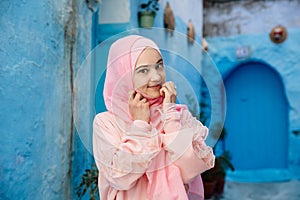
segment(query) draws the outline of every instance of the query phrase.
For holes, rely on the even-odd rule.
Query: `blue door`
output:
[[[225,83],[227,102],[227,110],[225,123],[225,127],[227,132],[227,136],[225,140],[225,147],[230,153],[232,157],[232,162],[238,171],[255,170],[282,169],[287,168],[288,148],[288,121],[287,104],[283,85],[281,79],[277,73],[268,66],[261,63],[250,62],[239,66],[226,78]]]

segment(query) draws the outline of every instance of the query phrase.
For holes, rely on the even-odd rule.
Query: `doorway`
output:
[[[227,110],[225,124],[227,135],[225,139],[225,147],[229,152],[231,156],[231,161],[235,167],[237,172],[233,172],[232,175],[239,173],[245,175],[249,172],[249,178],[254,171],[257,176],[264,176],[269,173],[267,180],[271,181],[272,177],[276,179],[275,175],[278,171],[287,169],[288,163],[288,106],[285,94],[285,90],[280,77],[277,72],[267,65],[259,62],[248,62],[237,67],[229,74],[225,80],[225,84],[227,100]],[[255,180],[264,179],[263,177],[255,177]]]

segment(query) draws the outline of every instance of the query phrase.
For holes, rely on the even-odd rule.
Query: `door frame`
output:
[[[235,170],[234,172],[230,171],[227,172],[227,176],[226,179],[230,181],[247,182],[261,182],[280,181],[284,181],[292,179],[292,174],[289,168],[289,158],[287,158],[287,163],[288,167],[285,169],[272,169],[250,170]],[[282,77],[278,71],[273,67],[266,63],[261,61],[248,60],[248,61],[238,63],[233,67],[223,73],[223,77],[225,88],[226,91],[226,80],[240,67],[242,67],[246,65],[257,65],[255,64],[264,65],[265,67],[269,67],[274,73],[276,73],[283,87],[283,93],[284,93],[287,105],[287,108],[289,108],[289,103],[286,95],[285,86]],[[289,135],[287,135],[287,141],[288,139],[287,148],[287,157],[289,157],[290,151],[290,147],[289,149],[290,144]],[[289,123],[289,116],[288,114],[289,110],[287,110],[287,123]],[[285,133],[289,134],[289,126]]]

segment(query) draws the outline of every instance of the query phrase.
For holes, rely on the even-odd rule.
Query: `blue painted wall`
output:
[[[31,1],[25,0],[20,2],[0,1],[0,61],[0,136],[0,199],[76,199],[75,188],[78,184],[80,177],[85,169],[90,167],[92,160],[90,153],[91,145],[91,122],[95,109],[94,104],[96,77],[92,77],[94,71],[86,58],[96,41],[92,42],[92,35],[96,28],[92,29],[92,15],[98,6],[84,1],[67,0],[59,1]],[[284,84],[289,107],[288,164],[289,170],[299,177],[300,155],[300,136],[294,133],[300,132],[299,78],[300,74],[299,68],[300,59],[298,55],[300,35],[300,29],[290,29],[287,41],[279,46],[270,42],[267,34],[250,35],[222,38],[208,38],[210,54],[224,76],[241,63],[248,61],[262,61],[275,69],[280,75]],[[176,31],[185,34],[187,20],[185,16],[192,15],[202,21],[202,9],[190,13],[188,9],[179,10],[190,2],[182,0],[182,4],[175,4],[172,0],[171,5],[175,12],[176,24]],[[188,46],[184,40],[175,42],[174,38],[165,39],[165,35],[161,34],[153,38],[165,46],[185,50],[196,48]],[[137,26],[137,1],[130,0],[130,21],[125,28],[117,25],[111,25],[118,30],[126,31]],[[252,51],[251,57],[244,60],[238,60],[235,56],[235,48],[245,44],[251,47]],[[161,1],[161,8],[156,17],[155,26],[162,27],[162,21],[164,1]],[[192,59],[199,56],[192,51],[186,57]],[[197,30],[202,30],[202,24],[195,24]],[[169,56],[169,64],[178,63]],[[197,43],[201,38],[201,31],[198,31]],[[199,85],[196,78],[193,87]],[[202,5],[202,1],[195,1],[198,5]],[[179,62],[185,65],[185,59]]]
[[[186,34],[188,20],[191,19],[195,28],[196,37],[196,41],[201,44],[202,32],[202,11],[202,0],[184,0],[179,3],[175,1],[169,1],[171,7],[173,11],[175,19],[175,31]],[[95,39],[94,44],[95,46],[106,39],[114,35],[124,31],[128,31],[139,27],[137,14],[140,9],[140,4],[148,1],[144,0],[138,0],[140,1],[132,0],[122,0],[129,4],[130,17],[128,22],[118,22],[118,21],[111,23],[104,23],[100,22],[98,17],[99,13],[96,14],[94,18],[95,30],[94,29]],[[160,6],[155,18],[153,27],[163,28],[163,18],[166,1],[159,1]],[[101,9],[106,10],[110,10],[113,12],[117,7],[124,6],[120,4],[118,5],[108,5],[112,7],[105,7],[106,4],[100,4],[99,9],[101,13]],[[113,13],[114,18],[119,18],[123,14]]]
[[[88,8],[85,2],[69,1],[29,1],[25,0],[20,2],[14,1],[0,1],[0,24],[1,28],[0,37],[0,97],[1,101],[0,108],[0,199],[73,199],[74,195],[73,186],[88,162],[88,155],[76,137],[75,133],[76,129],[72,121],[72,93],[75,75],[81,63],[91,49],[91,29],[92,5]]]
[[[288,177],[299,178],[300,158],[299,151],[300,153],[300,136],[299,132],[300,128],[300,91],[299,84],[300,70],[299,66],[300,60],[298,53],[300,50],[300,43],[296,42],[300,39],[300,29],[288,29],[288,38],[283,44],[276,44],[272,43],[267,33],[263,34],[249,35],[243,35],[227,37],[218,37],[206,38],[209,44],[209,48],[208,52],[216,64],[223,76],[225,78],[239,66],[251,62],[256,62],[265,64],[271,67],[274,71],[278,73],[283,84],[284,92],[287,100],[288,108],[288,129],[287,134],[288,140],[287,149],[288,147],[287,160]],[[251,49],[250,54],[248,57],[241,59],[236,58],[236,49],[243,46]],[[244,128],[242,124],[236,124],[237,128],[242,130]]]
[[[0,24],[1,28],[0,37],[0,63],[0,133],[2,138],[0,142],[0,199],[76,199],[75,188],[78,184],[81,176],[86,168],[90,168],[92,162],[91,151],[91,123],[94,112],[95,85],[91,84],[96,82],[91,67],[91,59],[86,59],[94,46],[98,41],[92,39],[92,35],[96,31],[96,27],[92,25],[93,12],[97,9],[98,5],[90,2],[73,0],[53,1],[29,1],[25,0],[20,2],[0,1]],[[130,0],[131,19],[129,23],[131,28],[137,27],[136,11],[138,6],[136,1]],[[177,30],[185,34],[186,26],[185,19],[176,15]],[[156,20],[162,19],[163,7],[159,12]],[[198,12],[193,14],[202,20],[202,15]],[[155,21],[158,27],[162,27],[162,21]],[[198,5],[202,5],[202,1],[197,1]],[[202,30],[199,23],[197,30]],[[200,41],[200,33],[196,41]],[[185,40],[184,48],[188,47]],[[177,5],[178,10],[181,5]]]
[[[259,181],[293,178],[299,178],[300,164],[299,154],[300,150],[299,145],[300,141],[299,134],[300,124],[299,111],[300,107],[298,82],[300,74],[299,71],[299,39],[299,18],[300,14],[298,11],[300,7],[300,2],[296,0],[284,1],[273,1],[256,1],[212,2],[204,1],[204,18],[203,22],[204,26],[203,35],[208,39],[208,51],[224,78],[229,77],[241,66],[251,66],[251,63],[256,63],[261,66],[268,66],[274,71],[278,73],[283,86],[284,97],[287,101],[287,113],[279,113],[282,123],[287,123],[287,127],[282,136],[284,137],[283,146],[287,143],[286,151],[287,169],[286,173],[277,173],[279,169],[275,169],[272,173],[258,173],[257,169],[252,173],[256,174],[252,177],[248,170],[230,177],[235,180],[246,181],[261,180]],[[288,38],[284,43],[276,45],[270,41],[269,36],[270,31],[277,25],[281,25],[288,29]],[[242,47],[246,51],[250,50],[249,55],[243,58],[237,58],[236,51]],[[241,131],[247,128],[238,121],[236,127],[236,132]],[[240,88],[243,84],[243,77],[238,78],[241,84],[237,83],[235,88]],[[265,116],[270,115],[267,120],[272,120],[272,114],[266,112]],[[234,96],[230,90],[228,100]],[[265,105],[271,105],[276,101],[272,101],[272,103],[264,102]],[[229,102],[227,109],[234,109]],[[203,70],[205,74],[212,75],[209,71]],[[237,138],[231,138],[230,142],[239,140]],[[278,148],[272,148],[275,155]],[[247,143],[248,147],[252,145],[252,141]],[[252,76],[243,74],[244,77]],[[204,59],[203,65],[207,65]],[[231,145],[227,141],[226,146]],[[284,101],[280,106],[284,106]],[[237,109],[232,112],[238,112]],[[265,72],[262,69],[261,73]],[[262,97],[267,99],[267,96]],[[238,154],[237,151],[233,152]]]

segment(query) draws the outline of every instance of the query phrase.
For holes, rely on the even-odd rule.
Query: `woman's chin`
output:
[[[148,93],[148,96],[151,98],[159,98],[161,96],[160,93],[161,92],[151,92],[153,93]]]

